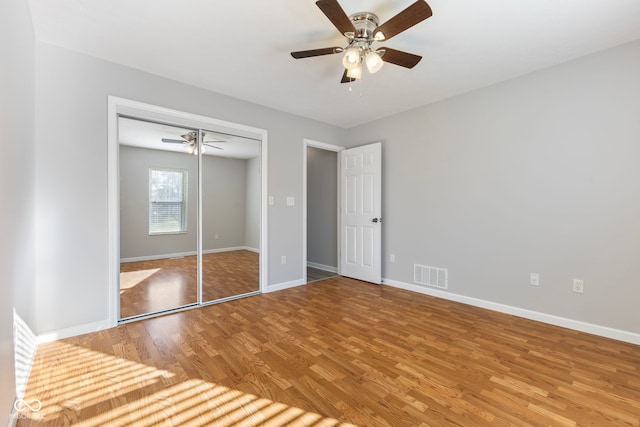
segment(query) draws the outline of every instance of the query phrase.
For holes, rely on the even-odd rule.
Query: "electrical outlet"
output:
[[[390,254],[389,259],[391,263],[395,263],[396,259],[395,261],[395,254]]]
[[[579,293],[583,293],[584,289],[584,281],[581,279],[573,279],[573,292]]]
[[[539,286],[539,274],[537,273],[530,273],[530,280],[529,284],[533,286]]]
[[[219,238],[219,234],[217,233],[215,233],[214,238],[216,240],[220,239]]]
[[[272,206],[275,204],[274,196],[268,196],[268,204]]]
[[[284,264],[282,265],[286,264],[287,260],[286,256],[282,256],[281,259],[281,264]]]

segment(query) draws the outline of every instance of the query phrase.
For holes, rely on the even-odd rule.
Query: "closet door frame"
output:
[[[261,193],[260,208],[260,219],[259,292],[264,293],[267,289],[267,269],[268,263],[267,250],[268,246],[267,239],[267,175],[267,130],[172,109],[112,96],[108,96],[108,121],[107,144],[108,168],[108,237],[109,247],[108,251],[109,275],[109,326],[114,327],[121,322],[119,318],[120,306],[119,287],[120,267],[120,236],[119,165],[118,116],[123,115],[154,121],[163,122],[200,129],[226,129],[238,135],[259,139],[261,143],[260,158]],[[176,309],[171,311],[181,311],[231,299],[227,298],[211,302],[202,302],[201,276],[201,233],[202,219],[199,211],[198,220],[198,304]],[[153,314],[122,321],[124,322],[144,318],[153,317]],[[201,170],[199,164],[198,179],[200,188]],[[201,210],[200,199],[197,210]]]

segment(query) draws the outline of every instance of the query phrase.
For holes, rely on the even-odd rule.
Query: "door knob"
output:
[[[376,223],[381,222],[381,218],[373,218],[372,221],[374,223]]]

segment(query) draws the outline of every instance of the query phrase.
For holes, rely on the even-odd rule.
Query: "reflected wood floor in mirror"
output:
[[[120,317],[124,318],[176,308],[197,302],[197,256],[187,256],[187,257],[122,263],[120,278]],[[259,254],[248,250],[238,250],[203,255],[203,301],[210,301],[251,292],[259,290]]]
[[[640,346],[617,341],[399,289],[338,277],[306,285],[136,322],[39,346],[24,398],[41,400],[40,420],[27,417],[18,420],[18,426],[152,426],[344,426],[348,423],[364,426],[509,426],[640,425]]]

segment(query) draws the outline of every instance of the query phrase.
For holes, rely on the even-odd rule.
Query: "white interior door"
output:
[[[341,223],[341,247],[340,266],[342,275],[377,284],[381,283],[381,142],[341,151],[341,178],[342,198],[340,219]]]

